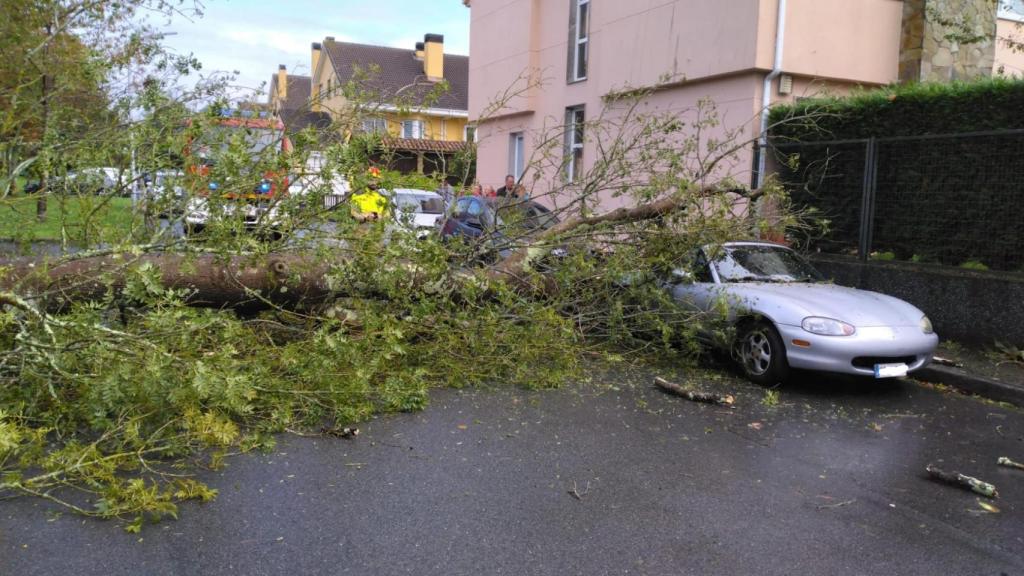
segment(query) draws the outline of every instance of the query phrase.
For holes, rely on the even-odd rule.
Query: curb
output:
[[[911,378],[918,380],[948,385],[965,392],[978,395],[996,401],[1007,402],[1019,407],[1024,407],[1024,386],[992,379],[972,374],[955,368],[931,365],[920,369],[910,374]]]

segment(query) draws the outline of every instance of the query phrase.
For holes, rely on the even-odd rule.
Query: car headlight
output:
[[[919,323],[921,329],[924,334],[933,334],[934,332],[933,326],[930,320],[927,316],[922,316]]]
[[[856,331],[855,327],[851,325],[841,321],[829,318],[819,317],[808,317],[803,319],[801,326],[804,330],[816,334],[830,336],[848,336],[853,335]]]

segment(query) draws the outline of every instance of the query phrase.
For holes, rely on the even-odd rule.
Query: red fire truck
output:
[[[268,117],[265,112],[241,111],[225,111],[189,142],[185,152],[186,181],[192,194],[184,212],[187,230],[194,232],[202,231],[214,214],[241,218],[247,228],[275,224],[277,217],[276,202],[288,193],[289,176],[286,170],[268,169],[247,173],[249,169],[265,163],[275,155],[291,153],[292,147],[281,120]],[[218,172],[217,164],[229,150],[246,153],[245,166],[229,176]]]

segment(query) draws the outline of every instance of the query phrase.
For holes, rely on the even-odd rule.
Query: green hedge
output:
[[[899,258],[958,266],[975,261],[999,270],[1024,271],[1024,134],[1001,133],[1008,130],[1024,129],[1024,82],[999,78],[971,83],[908,85],[859,94],[843,99],[817,99],[772,109],[771,123],[782,123],[770,133],[782,179],[797,206],[815,207],[831,222],[831,233],[816,246],[828,252],[853,253],[858,243],[866,148],[865,143],[827,144],[823,142],[877,138],[878,157],[874,231],[871,251]],[[913,136],[957,134],[996,131],[999,135],[918,139]]]
[[[1004,78],[994,78],[982,81],[941,84],[908,84],[855,94],[845,98],[810,99],[791,105],[773,107],[769,116],[773,129],[770,136],[777,140],[797,140],[801,141],[925,135],[1013,129],[1024,129],[1024,81]],[[801,117],[812,117],[813,121],[804,120],[784,121]]]

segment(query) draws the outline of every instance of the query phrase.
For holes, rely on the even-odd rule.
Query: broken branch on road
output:
[[[588,480],[585,490],[582,493],[578,491],[576,482],[574,479],[572,489],[567,491],[569,494],[578,500],[582,501],[583,497],[587,495],[590,489],[590,484]]]
[[[1000,457],[997,461],[998,465],[1017,469],[1024,470],[1024,464],[1014,461],[1007,457]]]
[[[832,504],[827,504],[817,505],[816,509],[820,510],[829,509],[833,509],[838,508],[852,504],[856,502],[856,499],[851,499],[849,500],[843,501]]]
[[[712,392],[702,391],[689,389],[678,384],[670,382],[660,377],[656,377],[653,382],[663,390],[669,393],[697,402],[717,404],[732,407],[735,400],[731,394],[720,394]]]
[[[974,477],[969,476],[956,472],[947,472],[940,469],[931,464],[926,467],[927,472],[931,478],[937,480],[966,489],[990,498],[998,498],[998,493],[994,485],[980,480]]]

